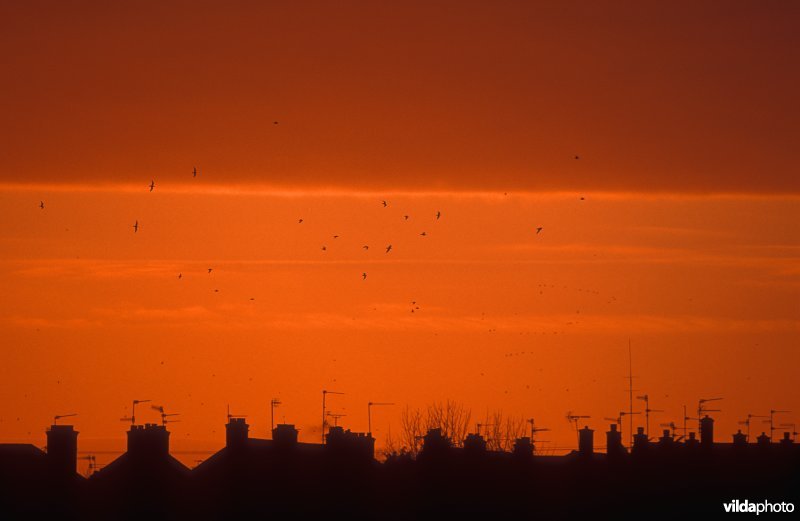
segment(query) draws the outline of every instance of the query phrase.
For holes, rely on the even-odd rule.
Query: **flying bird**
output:
[[[302,224],[304,220],[305,219],[300,218],[298,221],[299,224]]]
[[[154,180],[151,180],[151,182],[149,186],[149,190],[151,193],[154,189],[155,185]]]
[[[367,274],[368,273],[364,272],[362,274],[362,280],[365,280],[367,278]]]
[[[442,212],[438,211],[436,213],[436,218],[437,220],[440,219],[441,213]]]
[[[404,220],[408,220],[409,219],[409,215],[404,215]]]
[[[135,233],[138,232],[138,226],[139,228],[138,221],[137,219],[132,227],[134,228],[134,231]]]
[[[40,206],[39,204],[40,209],[44,209],[44,205],[43,201],[40,201]]]
[[[386,251],[385,253],[389,253],[392,249],[392,245],[391,244],[387,246]]]
[[[325,251],[327,250],[326,246],[323,245],[321,249],[323,250],[321,251]]]
[[[382,203],[383,207],[387,207],[388,205],[387,201],[385,200],[383,200]]]
[[[213,268],[209,268],[211,267],[207,268],[207,271],[209,275],[212,272]]]
[[[196,167],[193,167],[193,177],[194,179],[197,175],[197,171]]]
[[[536,234],[538,234],[542,231],[543,227],[537,227],[536,230]]]
[[[333,235],[333,239],[338,239],[339,237],[339,235]]]
[[[277,121],[273,121],[273,125],[277,125],[280,123]]]
[[[363,249],[368,250],[369,248],[369,246],[368,245],[364,245],[363,248]]]
[[[178,278],[178,279],[182,279],[182,273],[179,273]]]
[[[576,160],[580,159],[580,156],[579,155],[575,155],[574,158]]]
[[[420,232],[420,236],[424,236],[423,237],[427,236],[427,234],[424,230],[421,234]]]

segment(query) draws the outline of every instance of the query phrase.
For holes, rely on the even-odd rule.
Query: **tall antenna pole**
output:
[[[632,356],[631,341],[629,337],[629,340],[629,403],[629,415],[633,415],[633,386],[632,363]],[[629,423],[629,428],[630,446],[633,447],[633,428],[632,417]]]
[[[685,438],[684,441],[688,439],[687,424],[687,407],[684,403],[683,408],[683,433]]]
[[[321,436],[323,446],[325,443],[325,427],[327,423],[326,418],[326,394],[338,394],[340,395],[344,393],[334,391],[330,391],[323,389],[322,392],[322,432]]]
[[[274,429],[274,409],[281,404],[281,401],[274,397],[271,401],[271,436]]]

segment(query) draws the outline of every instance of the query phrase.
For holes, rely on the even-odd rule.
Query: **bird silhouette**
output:
[[[40,209],[44,209],[44,205],[43,201],[40,201],[40,206],[39,204]]]
[[[436,213],[436,218],[437,220],[440,219],[441,213],[442,212],[438,211]]]
[[[543,227],[537,227],[536,229],[536,233],[538,234],[542,231]]]
[[[409,219],[409,215],[404,215],[404,220],[408,220]]]
[[[194,179],[197,175],[197,171],[196,167],[193,167],[193,177]]]
[[[273,121],[273,125],[277,125],[280,123],[277,121]]]
[[[368,250],[369,248],[369,246],[368,245],[364,245],[362,248],[365,250]]]
[[[321,251],[325,251],[327,250],[326,246],[323,245],[321,249],[323,250]]]
[[[305,219],[300,218],[298,221],[299,224],[302,224],[304,220]]]
[[[333,235],[333,239],[338,239],[339,237],[339,235]]]
[[[382,203],[383,207],[387,207],[388,205],[387,201],[385,200],[383,200]]]
[[[424,236],[423,237],[427,236],[427,233],[424,231],[420,233],[420,236]]]
[[[389,253],[392,249],[392,245],[391,244],[387,246],[386,251],[385,253]]]
[[[367,278],[367,274],[368,273],[364,272],[362,274],[362,280],[365,280]]]
[[[154,180],[151,180],[151,182],[149,186],[149,190],[151,193],[154,189],[155,185]]]
[[[138,232],[138,226],[139,228],[138,221],[137,219],[132,227],[134,228],[134,231],[135,233]]]
[[[182,273],[179,273],[178,278],[178,279],[182,279]]]
[[[574,158],[575,159],[577,160],[581,158],[580,157],[579,155],[575,155]]]
[[[212,272],[213,268],[209,268],[211,267],[207,268],[207,271],[209,275]]]

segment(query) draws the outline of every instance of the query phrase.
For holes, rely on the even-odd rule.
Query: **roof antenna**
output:
[[[336,394],[341,395],[346,394],[341,392],[331,391],[323,389],[322,392],[322,442],[323,446],[325,443],[325,428],[327,424],[326,415],[326,394]]]
[[[79,415],[76,413],[71,413],[69,414],[59,415],[55,415],[54,418],[53,425],[57,425],[59,423],[57,423],[59,419],[69,417],[73,417]]]
[[[629,394],[629,406],[628,415],[634,415],[633,406],[633,393],[634,391],[633,386],[632,361],[632,356],[631,341],[629,337],[629,373],[628,378],[629,382],[629,386],[628,390]],[[631,448],[633,445],[633,424],[632,419],[629,425],[629,433]]]
[[[273,398],[270,403],[271,409],[271,435],[275,428],[274,425],[274,409],[283,403],[279,399],[275,398]]]

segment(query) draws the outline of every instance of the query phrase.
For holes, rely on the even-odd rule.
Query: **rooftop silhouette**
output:
[[[47,451],[25,444],[0,444],[0,515],[5,519],[27,518],[37,515],[56,515],[62,519],[158,519],[303,518],[310,515],[346,515],[358,518],[423,519],[460,514],[551,518],[614,512],[617,518],[634,518],[656,505],[665,516],[687,511],[715,514],[732,498],[768,498],[773,501],[797,501],[800,489],[800,448],[788,432],[776,443],[764,432],[751,444],[740,429],[727,443],[715,440],[713,417],[701,418],[699,440],[693,432],[684,438],[665,428],[658,438],[649,438],[639,426],[630,451],[624,446],[617,422],[608,426],[604,453],[595,448],[595,431],[586,424],[578,430],[578,448],[563,456],[539,455],[530,435],[514,439],[511,451],[491,450],[484,435],[470,431],[463,440],[452,440],[437,427],[424,434],[419,452],[395,451],[382,462],[375,459],[375,440],[370,433],[353,432],[340,426],[329,426],[323,443],[298,442],[298,431],[293,424],[276,424],[269,439],[251,438],[246,418],[230,416],[225,427],[225,446],[191,470],[170,455],[167,425],[132,424],[127,433],[127,452],[87,477],[77,474],[78,434],[72,425],[52,425],[47,431]]]

